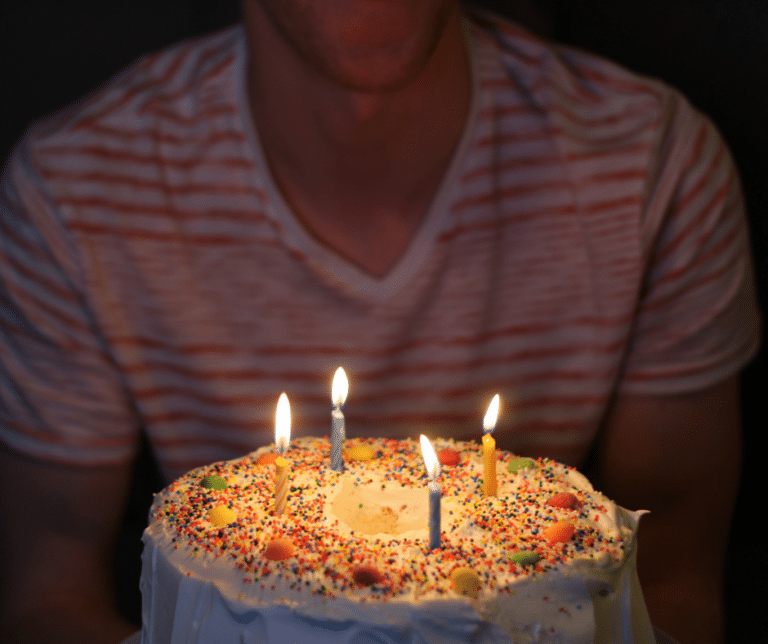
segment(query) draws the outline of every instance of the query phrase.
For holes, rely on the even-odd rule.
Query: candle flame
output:
[[[500,405],[500,397],[497,393],[492,400],[489,406],[483,421],[483,428],[485,433],[491,432],[495,429]]]
[[[348,380],[343,368],[339,367],[335,373],[332,384],[332,402],[334,407],[339,407],[343,406],[346,400],[348,392]]]
[[[291,420],[290,405],[286,393],[280,395],[277,406],[275,429],[275,443],[278,453],[282,454],[287,448],[290,440]]]
[[[421,450],[427,472],[431,480],[435,480],[440,475],[440,464],[434,449],[431,443],[426,436],[422,434],[420,437]]]

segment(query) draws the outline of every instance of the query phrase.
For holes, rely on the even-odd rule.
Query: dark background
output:
[[[694,104],[713,118],[735,155],[746,193],[761,304],[767,301],[768,270],[768,0],[482,0],[477,3],[501,11],[543,36],[605,55],[638,72],[658,77],[681,89]],[[4,159],[29,122],[74,101],[94,89],[139,56],[183,38],[212,31],[238,20],[237,0],[20,0],[1,0],[0,23],[0,159]],[[768,613],[761,600],[768,597],[768,547],[761,517],[764,498],[759,478],[761,457],[759,433],[767,421],[761,396],[766,378],[766,357],[763,351],[747,369],[743,382],[745,456],[741,492],[734,521],[727,571],[728,643],[755,642],[768,640]],[[129,617],[139,622],[138,560],[141,549],[140,539],[152,493],[161,485],[147,448],[137,464],[137,477],[116,558],[116,572],[122,589],[121,609]]]

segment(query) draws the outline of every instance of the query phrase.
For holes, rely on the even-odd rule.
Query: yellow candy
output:
[[[460,567],[453,571],[450,577],[454,591],[461,595],[468,595],[476,598],[481,588],[481,583],[479,575],[475,570],[467,567]]]
[[[371,446],[363,444],[357,444],[350,447],[346,452],[347,458],[358,461],[367,461],[372,459],[375,455],[375,451]]]
[[[208,519],[214,526],[221,527],[228,525],[236,520],[236,515],[233,510],[225,506],[217,506],[208,511]]]

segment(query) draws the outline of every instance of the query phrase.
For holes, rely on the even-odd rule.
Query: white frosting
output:
[[[453,592],[448,575],[435,573],[468,564],[456,559],[447,564],[427,548],[428,497],[425,482],[411,471],[394,478],[385,458],[348,466],[344,474],[302,467],[301,453],[322,450],[322,440],[298,439],[286,455],[292,462],[291,484],[303,491],[290,495],[287,515],[273,516],[263,482],[270,479],[273,466],[251,466],[264,449],[246,458],[195,470],[156,496],[150,515],[150,524],[145,532],[141,589],[143,596],[142,644],[264,643],[269,644],[458,643],[650,643],[655,642],[635,571],[635,536],[640,513],[629,512],[610,502],[576,471],[547,461],[550,478],[539,477],[537,468],[508,475],[506,465],[512,456],[499,453],[498,497],[487,499],[481,496],[482,460],[475,445],[445,442],[463,455],[454,477],[444,468],[442,508],[443,545],[482,546],[483,555],[469,562],[480,574],[482,587],[476,599]],[[534,485],[542,501],[558,491],[572,491],[583,502],[582,510],[541,509],[548,523],[565,518],[579,530],[603,540],[599,547],[578,549],[572,544],[556,544],[551,551],[561,553],[558,562],[535,571],[506,563],[514,551],[532,548],[534,536],[518,533],[510,544],[513,528],[492,532],[493,525],[501,526],[498,516],[488,525],[477,519],[507,503],[522,508]],[[216,504],[218,498],[231,500],[233,490],[257,517],[246,550],[221,550],[214,544],[230,539],[229,529],[221,531],[207,521],[204,509]],[[396,592],[383,592],[381,585],[361,586],[349,580],[351,551],[329,548],[328,543],[355,544],[361,541],[373,545],[360,562],[374,564],[389,580],[401,571],[426,570],[410,584],[395,580]],[[289,531],[295,541],[306,541],[294,557],[277,563],[262,559],[265,544]],[[205,501],[197,504],[200,515],[193,528],[171,515],[191,498]],[[199,480],[210,473],[222,474],[231,486],[225,491],[201,491]],[[324,560],[313,569],[297,567],[298,556],[317,557],[322,547]],[[193,549],[212,534],[212,552]],[[248,556],[256,568],[249,572],[235,566]],[[340,581],[329,583],[328,570],[340,572]],[[389,445],[378,440],[374,445],[384,455]],[[483,561],[504,562],[484,568]],[[311,594],[322,586],[333,591]],[[232,503],[235,514],[247,512]]]

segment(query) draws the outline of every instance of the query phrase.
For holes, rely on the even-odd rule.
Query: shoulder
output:
[[[601,56],[543,39],[502,18],[489,13],[471,13],[469,17],[473,32],[481,89],[492,94],[494,131],[501,132],[504,145],[514,145],[529,127],[541,149],[561,162],[569,181],[586,204],[590,190],[598,200],[607,193],[608,185],[630,189],[635,206],[636,224],[645,230],[646,243],[654,239],[671,202],[707,183],[714,189],[738,190],[734,161],[721,135],[709,117],[700,111],[679,91],[660,80],[639,74]]]
[[[202,110],[211,109],[225,97],[232,103],[226,92],[216,91],[218,86],[231,84],[232,69],[237,58],[242,55],[242,29],[236,26],[202,37],[183,41],[160,51],[149,54],[136,61],[93,92],[63,109],[33,124],[21,144],[38,154],[73,146],[86,146],[91,142],[108,138],[134,140],[143,133],[154,134],[199,118]]]
[[[4,184],[15,184],[20,199],[37,204],[32,210],[68,210],[60,217],[73,220],[81,216],[84,208],[122,200],[128,203],[135,199],[137,187],[162,193],[168,182],[169,168],[184,174],[217,148],[239,143],[243,138],[241,122],[237,116],[239,101],[239,71],[244,64],[245,46],[243,28],[235,26],[200,38],[184,41],[138,60],[95,91],[60,111],[33,124],[15,148],[4,169]]]
[[[617,146],[650,137],[660,140],[671,125],[678,126],[685,121],[699,123],[707,118],[693,108],[681,93],[661,80],[640,74],[602,56],[540,37],[509,21],[494,14],[472,10],[468,15],[477,46],[483,83],[492,86],[501,100],[524,100],[547,120],[553,131],[562,137],[595,145]]]

